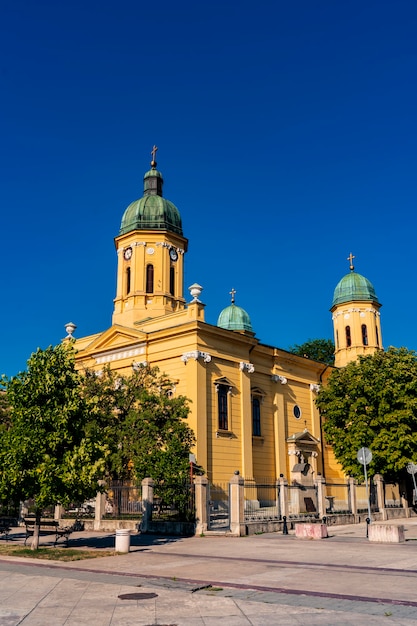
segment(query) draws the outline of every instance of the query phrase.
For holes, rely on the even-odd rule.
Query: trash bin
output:
[[[130,530],[126,529],[116,529],[115,548],[115,552],[126,553],[130,551]]]

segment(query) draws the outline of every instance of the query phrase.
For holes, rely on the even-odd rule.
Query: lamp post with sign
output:
[[[417,472],[417,464],[412,463],[408,463],[406,467],[408,473],[412,475],[414,487],[413,494],[413,504],[414,506],[417,500],[417,489],[415,475]]]
[[[370,503],[368,483],[367,470],[367,465],[371,462],[372,458],[372,453],[370,449],[365,447],[363,447],[357,451],[357,459],[364,467],[364,471],[366,487],[366,492],[368,509],[368,513],[369,523],[371,522],[371,516]]]

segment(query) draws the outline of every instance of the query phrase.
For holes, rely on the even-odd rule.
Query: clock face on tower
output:
[[[133,248],[129,247],[125,249],[123,255],[125,260],[129,260],[132,256],[132,249]]]
[[[174,248],[170,248],[169,253],[171,260],[175,262],[178,258],[178,254],[176,250]]]

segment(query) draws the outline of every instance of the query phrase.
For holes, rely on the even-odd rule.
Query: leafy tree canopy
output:
[[[36,351],[28,361],[27,370],[10,379],[3,377],[1,382],[3,411],[0,429],[0,500],[18,500],[34,498],[38,517],[42,508],[59,503],[65,505],[74,500],[86,500],[97,492],[98,480],[102,478],[105,470],[106,447],[86,431],[90,412],[94,409],[92,400],[83,396],[80,375],[75,369],[74,356],[71,343]]]
[[[289,348],[289,351],[294,354],[308,358],[331,365],[334,363],[334,352],[335,348],[332,339],[310,339],[302,344],[295,344]]]
[[[329,377],[327,385],[320,390],[316,402],[323,416],[323,427],[327,442],[332,445],[337,459],[341,464],[346,474],[359,478],[363,476],[363,467],[357,460],[357,452],[362,447],[368,447],[372,452],[373,456],[370,468],[371,473],[381,473],[387,480],[398,480],[409,462],[417,462],[417,354],[404,348],[390,348],[385,352],[380,350],[371,356],[364,356],[342,368],[334,370]]]
[[[193,432],[185,421],[189,413],[188,402],[184,396],[172,397],[173,383],[165,376],[160,374],[156,367],[139,366],[128,376],[123,376],[107,368],[99,375],[90,369],[84,373],[84,394],[93,401],[94,408],[91,415],[89,428],[100,431],[111,450],[107,465],[108,474],[113,478],[133,478],[140,480],[146,477],[150,477],[159,482],[178,482],[188,477],[189,467],[189,453],[195,441]]]

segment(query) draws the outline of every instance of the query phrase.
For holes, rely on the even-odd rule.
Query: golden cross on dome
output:
[[[235,297],[234,297],[236,293],[236,291],[233,287],[232,290],[229,292],[231,296],[231,299],[232,305],[235,301]]]
[[[155,145],[154,144],[152,151],[151,149],[152,160],[151,164],[152,166],[156,166],[156,153],[158,149],[159,148]]]
[[[347,259],[350,263],[350,270],[354,271],[353,260],[355,257],[351,252],[348,258],[347,256]]]

